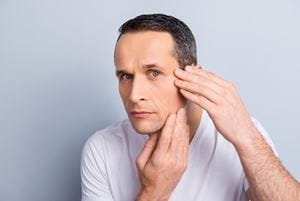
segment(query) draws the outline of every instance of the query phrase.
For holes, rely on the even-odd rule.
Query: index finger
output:
[[[169,147],[172,138],[173,130],[175,125],[176,119],[176,114],[170,114],[167,119],[163,129],[159,138],[155,152],[162,152],[162,153],[167,151]]]
[[[205,70],[203,66],[202,65],[198,65],[189,69],[191,69],[191,71],[194,71],[201,76],[203,76],[214,81],[217,84],[221,86],[225,86],[225,87],[229,85],[230,85],[230,81],[229,83],[228,81],[224,79],[220,76],[215,73]]]
[[[177,115],[175,127],[173,133],[170,149],[173,151],[177,150],[180,146],[184,146],[185,147],[189,145],[189,141],[190,135],[187,123],[186,113],[184,108],[181,108],[177,113]]]

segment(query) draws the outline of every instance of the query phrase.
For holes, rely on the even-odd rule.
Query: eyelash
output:
[[[158,74],[156,77],[155,75],[155,79],[158,75],[160,75],[162,73],[157,70],[149,70],[148,72],[154,73],[152,72],[158,73]],[[125,75],[126,75],[129,76],[127,75],[131,76],[133,75],[127,74],[123,73],[125,74],[121,74],[120,76],[120,80],[126,80],[122,77]]]

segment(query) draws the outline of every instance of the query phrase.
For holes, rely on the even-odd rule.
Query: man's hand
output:
[[[190,134],[187,122],[186,112],[184,108],[178,110],[177,114],[170,114],[161,133],[155,133],[151,135],[140,154],[136,159],[136,163],[139,174],[141,185],[141,190],[138,196],[137,200],[168,200],[175,188],[187,167],[188,161],[189,139]]]
[[[174,73],[179,79],[174,82],[180,89],[180,91],[184,97],[206,110],[212,119],[215,126],[222,135],[234,145],[238,153],[250,187],[247,192],[253,200],[269,201],[290,200],[300,201],[300,185],[286,170],[274,154],[271,148],[265,141],[260,133],[253,123],[234,85],[214,74],[204,70],[199,66],[186,66],[185,71],[177,69]]]
[[[186,98],[206,110],[212,119],[217,130],[229,141],[235,145],[245,139],[250,130],[256,129],[239,95],[235,86],[231,83],[221,78],[215,74],[204,70],[199,66],[185,66],[185,71],[180,69],[176,69],[175,74],[178,78],[175,83],[180,89],[181,94]]]

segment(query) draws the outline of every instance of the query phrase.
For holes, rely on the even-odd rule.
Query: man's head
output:
[[[158,131],[162,128],[167,117],[170,113],[174,113],[181,107],[185,106],[186,102],[185,98],[181,95],[178,89],[174,84],[175,76],[173,71],[177,68],[183,68],[187,65],[197,64],[196,53],[196,45],[194,37],[188,26],[181,21],[171,16],[160,14],[154,14],[150,15],[141,15],[124,23],[119,30],[120,34],[117,41],[115,51],[115,60],[116,70],[119,81],[119,91],[124,105],[130,121],[133,127],[138,133],[145,134],[153,133]],[[151,112],[151,114],[137,115],[131,113],[135,111],[142,111]]]

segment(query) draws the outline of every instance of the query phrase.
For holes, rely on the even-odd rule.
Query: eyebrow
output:
[[[150,64],[146,64],[141,67],[148,69],[154,68],[163,69],[162,65],[156,63],[152,63]],[[119,69],[121,70],[116,70],[115,75],[116,73],[117,78],[121,73],[127,74],[131,74],[126,70],[125,70]]]

